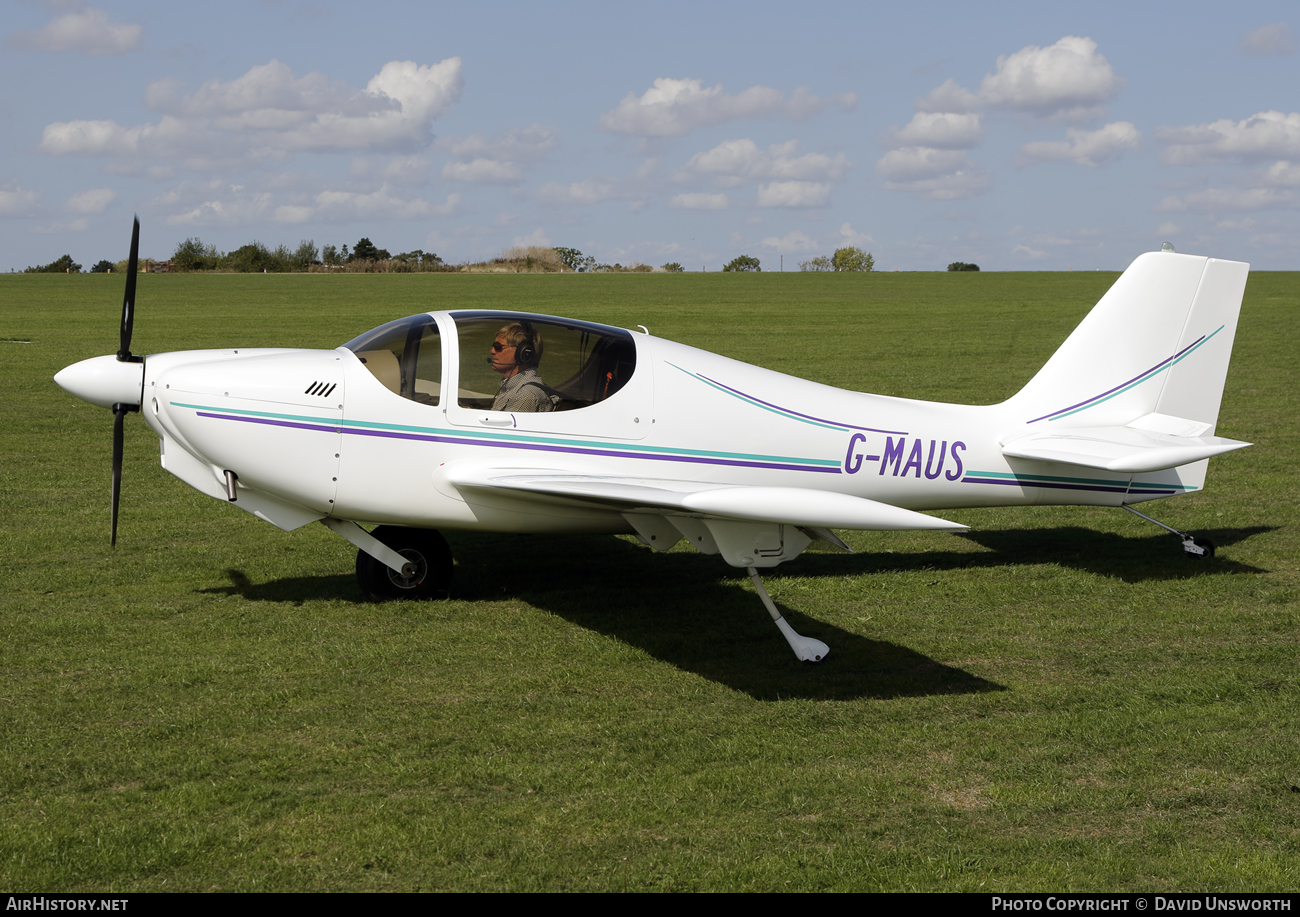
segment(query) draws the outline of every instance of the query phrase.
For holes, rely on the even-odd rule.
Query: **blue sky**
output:
[[[132,212],[141,215],[143,255],[164,259],[188,236],[228,251],[256,238],[269,245],[354,244],[363,235],[393,252],[423,248],[453,262],[488,259],[512,244],[572,246],[603,261],[716,269],[738,254],[755,255],[771,271],[851,243],[874,253],[878,270],[942,270],[951,260],[974,261],[987,270],[1124,268],[1137,255],[1170,240],[1179,250],[1250,261],[1256,269],[1300,269],[1300,19],[1293,4],[805,4],[368,4],[284,0],[222,4],[7,2],[0,41],[0,271],[48,262],[66,252],[85,265],[125,257]]]

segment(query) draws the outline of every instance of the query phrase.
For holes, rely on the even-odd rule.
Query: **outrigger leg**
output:
[[[1127,504],[1121,504],[1122,508],[1180,537],[1183,549],[1189,556],[1200,559],[1209,559],[1214,556],[1215,548],[1211,541],[1195,537],[1190,534],[1179,531],[1135,509]]]
[[[750,565],[747,570],[759,596],[779,629],[786,639],[800,661],[819,662],[829,654],[829,647],[821,641],[799,635],[785,620],[776,608],[765,589],[756,568]]]

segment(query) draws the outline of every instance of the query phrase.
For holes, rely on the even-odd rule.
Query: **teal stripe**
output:
[[[991,477],[1025,482],[1044,481],[1093,485],[1116,486],[1125,485],[1131,487],[1155,488],[1184,490],[1196,490],[1196,486],[1176,484],[1134,481],[1129,482],[1125,479],[1113,480],[1047,475],[1025,475],[1013,473],[978,471],[965,471],[965,476]]]
[[[1171,363],[1157,368],[1123,388],[1071,411],[1051,417],[1049,422],[1057,420],[1088,409],[1120,395],[1171,368],[1192,354],[1216,335],[1226,326],[1221,326]]]
[[[998,478],[1020,481],[1034,481],[1034,480],[1094,485],[1116,486],[1128,484],[1128,478],[1115,479],[1099,479],[1046,475],[1027,475],[1012,473],[967,470],[964,476],[974,476]]]
[[[289,420],[304,422],[327,423],[337,425],[341,422],[337,417],[327,416],[325,417],[268,412],[190,404],[175,402],[170,402],[172,406],[209,411],[219,411],[225,413]]]
[[[556,444],[592,448],[614,449],[654,454],[796,463],[839,468],[839,460],[822,459],[664,447],[540,436],[512,434],[488,430],[468,430],[349,420],[339,420],[335,418],[258,411],[172,402],[174,406],[192,409],[303,422],[322,423],[361,429],[381,429],[434,435],[496,440],[508,442]]]

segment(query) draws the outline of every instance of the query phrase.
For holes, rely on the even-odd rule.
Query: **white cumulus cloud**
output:
[[[164,115],[157,123],[126,128],[112,121],[72,121],[47,124],[39,149],[49,155],[181,159],[194,168],[197,162],[227,157],[236,160],[283,157],[295,152],[394,151],[424,147],[431,139],[431,122],[457,101],[463,84],[460,58],[450,58],[434,65],[419,65],[410,61],[389,61],[363,90],[355,90],[315,72],[296,78],[287,66],[274,59],[229,82],[211,81],[189,96],[179,96],[175,84],[165,81],[150,86],[147,101]]]
[[[523,248],[536,246],[541,247],[549,247],[551,244],[550,240],[543,228],[539,227],[529,234],[524,236],[515,236],[512,240],[512,245]]]
[[[764,247],[774,249],[783,252],[789,251],[794,252],[801,252],[813,250],[816,246],[815,241],[801,231],[794,230],[781,237],[771,236],[765,238],[760,242]]]
[[[37,192],[24,190],[16,185],[6,188],[0,188],[0,216],[21,216],[30,213],[34,208],[39,196]]]
[[[979,94],[981,101],[989,105],[1023,111],[1038,115],[1085,114],[1094,112],[1103,103],[1115,96],[1125,81],[1116,75],[1107,59],[1097,52],[1097,44],[1089,37],[1066,36],[1050,47],[1028,46],[1010,55],[999,56],[996,71],[985,76]]]
[[[903,147],[910,146],[949,149],[969,149],[981,141],[983,134],[980,114],[972,112],[961,113],[948,111],[925,112],[920,110],[908,125],[893,133],[893,145]]]
[[[671,199],[669,206],[674,209],[699,210],[718,210],[725,209],[728,205],[728,200],[725,194],[721,193],[685,193],[677,195]]]
[[[117,198],[117,194],[112,188],[98,188],[81,192],[72,196],[65,204],[65,210],[75,213],[86,214],[95,214],[103,212],[112,201]]]
[[[970,160],[964,152],[979,144],[983,137],[982,109],[1012,110],[1036,116],[1078,120],[1104,113],[1104,103],[1114,97],[1124,84],[1090,37],[1066,36],[1048,47],[1029,45],[1012,54],[998,56],[995,70],[985,75],[978,92],[969,91],[950,78],[915,103],[918,111],[906,127],[895,129],[887,145],[893,148],[877,162],[877,170],[887,178],[884,189],[915,193],[932,200],[954,200],[979,194],[991,187],[991,177],[984,167]],[[1020,164],[1064,159],[1095,166],[1136,145],[1141,136],[1130,122],[1115,122],[1095,131],[1069,130],[1066,141],[1037,142],[1026,145],[1020,152]]]
[[[543,186],[537,193],[538,198],[549,203],[580,205],[589,205],[603,202],[618,197],[618,190],[615,183],[607,179],[597,177],[566,185],[556,182],[551,182]]]
[[[735,184],[745,180],[778,179],[811,181],[839,179],[851,165],[842,153],[831,156],[820,153],[796,154],[798,141],[794,140],[770,146],[763,151],[750,139],[726,140],[711,150],[696,154],[685,165],[685,172],[717,177],[725,183]]]
[[[969,160],[965,153],[959,150],[943,150],[926,147],[905,147],[888,152],[877,162],[877,170],[891,180],[897,182],[906,182],[934,178],[969,166]]]
[[[465,159],[482,157],[508,161],[527,162],[535,161],[554,148],[558,141],[558,133],[555,129],[538,124],[534,124],[528,127],[513,129],[490,137],[478,134],[463,138],[451,138],[440,140],[437,145],[439,149],[445,149],[457,158]]]
[[[311,217],[318,220],[347,221],[361,219],[384,220],[409,220],[427,217],[434,211],[434,207],[424,200],[417,198],[403,198],[393,193],[385,184],[375,191],[367,193],[329,190],[317,193],[312,202]],[[277,211],[277,219],[283,218]],[[300,220],[291,219],[294,223]]]
[[[239,225],[255,221],[266,215],[271,205],[270,193],[262,192],[245,197],[237,196],[225,199],[213,199],[202,201],[185,210],[171,214],[164,219],[168,225],[192,226],[213,225]]]
[[[979,107],[981,103],[979,96],[962,87],[950,78],[925,96],[915,101],[915,106],[919,112],[952,113],[964,113]]]
[[[991,178],[985,169],[971,161],[963,151],[913,147],[890,151],[877,164],[877,169],[888,179],[884,184],[884,189],[917,193],[930,200],[954,200],[973,196],[983,192],[991,185]]]
[[[1157,128],[1156,138],[1167,145],[1162,159],[1167,165],[1198,165],[1216,162],[1232,157],[1249,160],[1272,159],[1300,159],[1300,112],[1285,114],[1276,110],[1258,113],[1240,121],[1225,119],[1205,124],[1173,128]]]
[[[446,164],[442,172],[443,177],[470,183],[497,184],[516,184],[523,179],[525,167],[541,158],[558,143],[558,133],[554,129],[535,124],[525,128],[514,129],[489,138],[479,133],[465,138],[441,140],[437,146],[450,152],[455,159]]]
[[[917,110],[924,113],[965,113],[984,107],[1015,110],[1041,117],[1055,116],[1076,119],[1100,114],[1104,103],[1114,97],[1124,85],[1124,80],[1115,74],[1108,60],[1097,52],[1097,43],[1088,37],[1066,36],[1047,48],[1031,45],[1011,54],[998,57],[995,71],[985,75],[978,92],[970,92],[950,78],[926,96],[916,101]]]
[[[483,158],[478,158],[465,162],[448,162],[442,170],[441,177],[469,183],[510,185],[519,183],[523,178],[523,170],[518,164],[506,161]]]
[[[92,55],[126,53],[137,49],[144,29],[140,24],[111,23],[107,12],[93,7],[85,7],[61,15],[34,32],[13,32],[5,43],[15,47],[54,52],[76,52]]]
[[[1264,56],[1269,55],[1288,56],[1295,51],[1295,38],[1292,30],[1285,22],[1275,22],[1245,33],[1240,44],[1241,49],[1251,54]]]
[[[1214,214],[1228,212],[1250,212],[1262,210],[1296,208],[1300,201],[1295,193],[1287,189],[1265,188],[1212,188],[1183,195],[1166,197],[1154,209],[1158,213],[1195,212]]]
[[[390,158],[379,171],[384,180],[397,184],[406,185],[412,185],[423,184],[427,179],[430,163],[427,157],[419,155],[399,156]]]
[[[758,187],[757,203],[760,207],[805,208],[825,206],[829,203],[830,184],[805,181],[775,181]]]
[[[681,136],[696,128],[718,125],[735,119],[779,116],[806,118],[829,107],[851,110],[857,105],[857,95],[849,92],[819,98],[803,89],[797,90],[787,102],[784,92],[765,86],[753,86],[735,95],[727,93],[721,85],[706,88],[700,79],[658,78],[641,96],[630,92],[616,107],[600,116],[599,127],[610,132],[647,137]]]
[[[862,233],[855,231],[850,223],[846,222],[841,224],[839,232],[842,240],[846,245],[859,247],[871,245],[874,241],[873,237],[867,233]]]
[[[1269,166],[1265,171],[1263,179],[1266,184],[1276,186],[1300,187],[1300,164],[1286,161],[1277,161]]]
[[[1141,134],[1131,122],[1114,122],[1094,131],[1089,131],[1071,128],[1067,130],[1067,141],[1037,141],[1022,146],[1018,159],[1018,164],[1058,161],[1071,161],[1081,165],[1096,167],[1128,150],[1137,148],[1140,143]]]

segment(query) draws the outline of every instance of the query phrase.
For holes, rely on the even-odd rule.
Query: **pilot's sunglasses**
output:
[[[491,346],[492,352],[500,352],[512,345],[504,344],[498,341],[494,341]]]

